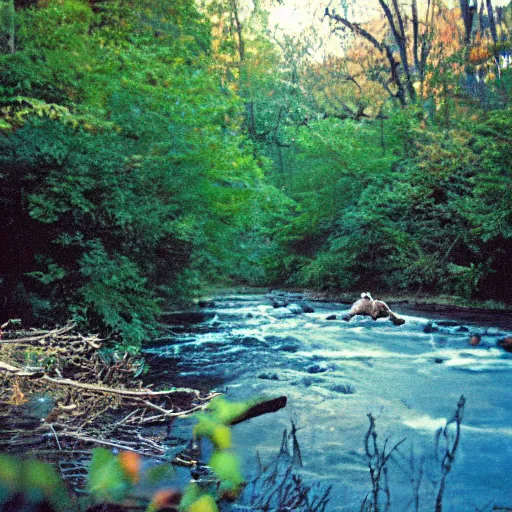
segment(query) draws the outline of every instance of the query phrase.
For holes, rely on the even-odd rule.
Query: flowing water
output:
[[[376,418],[379,446],[388,438],[388,449],[406,437],[388,464],[392,511],[418,510],[433,510],[440,480],[443,438],[436,449],[436,432],[453,416],[461,394],[467,399],[460,442],[453,468],[447,477],[443,511],[462,511],[491,510],[493,506],[512,507],[512,486],[508,479],[512,472],[512,356],[496,345],[512,328],[498,324],[498,314],[474,322],[455,320],[435,323],[423,313],[396,309],[407,321],[403,326],[394,326],[389,320],[358,317],[347,323],[341,320],[346,304],[307,302],[315,312],[295,314],[284,308],[274,308],[269,297],[264,295],[219,296],[196,316],[199,323],[185,325],[176,317],[170,317],[172,334],[146,351],[153,356],[153,380],[222,391],[232,400],[287,395],[289,404],[281,411],[256,418],[233,428],[235,442],[247,474],[256,466],[256,452],[264,463],[274,456],[279,447],[284,429],[289,429],[292,421],[297,426],[305,477],[333,486],[328,511],[358,511],[371,486],[363,441],[369,425],[368,412]],[[469,346],[469,337],[476,332],[482,336],[480,346]],[[288,294],[285,300],[299,303],[301,297]],[[336,315],[338,319],[326,320],[330,315]]]

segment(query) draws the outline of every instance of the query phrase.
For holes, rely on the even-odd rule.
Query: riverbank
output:
[[[171,381],[149,386],[143,377],[147,367],[144,357],[123,352],[116,348],[114,341],[79,332],[72,323],[49,330],[36,329],[24,330],[17,322],[6,322],[0,332],[0,451],[23,458],[34,457],[54,464],[66,484],[80,496],[84,491],[94,448],[103,447],[115,453],[129,451],[144,459],[156,463],[173,462],[187,466],[191,465],[184,454],[178,461],[175,456],[184,451],[185,446],[175,447],[174,441],[168,435],[170,421],[204,410],[215,394],[204,393],[192,388],[177,388]]]

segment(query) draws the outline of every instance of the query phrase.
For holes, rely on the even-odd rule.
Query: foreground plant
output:
[[[143,473],[141,469],[141,456],[132,452],[123,452],[116,456],[106,449],[99,448],[94,451],[88,479],[88,488],[97,502],[121,503],[126,501],[134,490],[134,486],[142,479],[158,479],[157,471],[163,483],[169,484],[169,488],[156,492],[147,508],[147,512],[156,512],[162,509],[178,509],[183,512],[218,512],[217,501],[223,499],[234,499],[243,488],[244,480],[240,470],[238,456],[232,451],[232,445],[230,425],[245,414],[253,405],[254,401],[239,403],[231,403],[218,396],[209,405],[206,411],[197,415],[198,421],[193,433],[196,443],[203,439],[212,443],[213,452],[205,468],[212,470],[206,477],[192,483],[183,490],[172,484],[172,472],[162,473],[159,468],[152,471],[156,474]]]

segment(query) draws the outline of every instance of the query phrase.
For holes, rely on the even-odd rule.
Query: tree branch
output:
[[[328,7],[325,8],[324,17],[327,17],[349,29],[354,33],[364,38],[372,44],[376,49],[385,54],[390,65],[390,69],[391,77],[390,81],[396,84],[399,91],[391,96],[398,98],[402,105],[406,105],[405,95],[405,91],[398,72],[398,68],[400,64],[394,57],[392,49],[388,45],[383,42],[379,42],[375,37],[357,23],[348,20],[334,13],[330,12]]]

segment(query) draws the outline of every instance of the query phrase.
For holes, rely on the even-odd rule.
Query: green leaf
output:
[[[202,495],[199,499],[195,501],[187,508],[187,512],[218,512],[218,508],[214,499],[209,495]]]
[[[97,448],[93,450],[93,455],[88,476],[88,487],[91,493],[100,501],[119,501],[123,499],[130,487],[130,484],[117,457],[106,449],[102,448]]]
[[[209,464],[212,468],[215,474],[221,481],[224,488],[231,489],[237,488],[244,480],[240,471],[238,458],[235,454],[225,451],[220,452],[215,452],[209,462]]]

